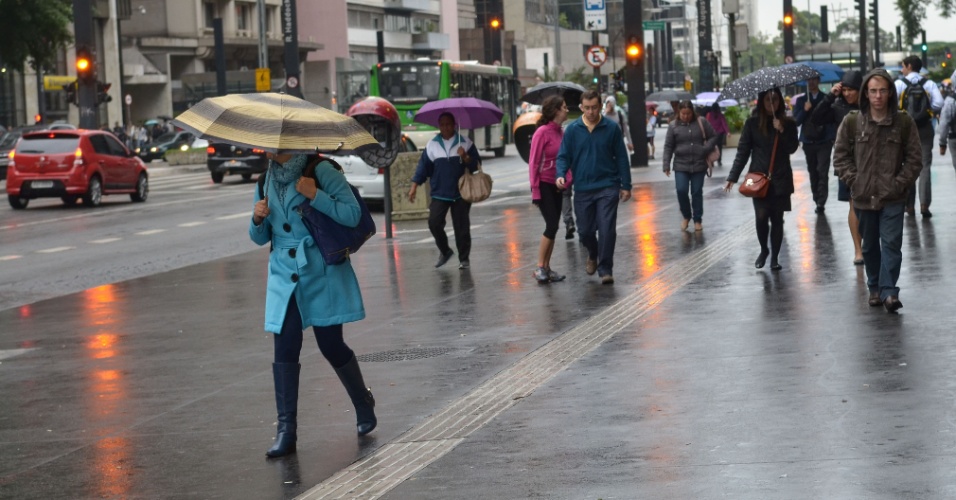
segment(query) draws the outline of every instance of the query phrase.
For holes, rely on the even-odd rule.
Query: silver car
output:
[[[359,157],[354,155],[340,156],[325,154],[341,165],[344,171],[347,181],[358,189],[361,196],[366,200],[383,202],[385,194],[384,183],[384,169],[373,168]],[[401,152],[413,152],[419,150],[408,136],[403,136]]]

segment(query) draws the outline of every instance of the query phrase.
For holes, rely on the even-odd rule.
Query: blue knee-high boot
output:
[[[276,403],[278,419],[277,432],[274,444],[266,453],[267,457],[280,457],[295,452],[297,436],[297,406],[299,379],[301,365],[297,363],[273,363],[273,369]]]
[[[354,356],[343,367],[335,368],[336,372],[349,395],[356,412],[357,424],[357,432],[359,436],[363,436],[371,432],[377,426],[377,419],[374,412],[375,400],[370,390],[365,384],[356,358]]]

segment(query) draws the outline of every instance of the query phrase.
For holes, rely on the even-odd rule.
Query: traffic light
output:
[[[106,103],[112,101],[112,97],[108,93],[109,89],[111,88],[111,84],[98,81],[96,83],[96,88],[97,92],[96,97],[96,104]]]
[[[879,18],[878,1],[873,1],[870,6],[869,13],[870,11],[870,18],[873,22],[876,27],[877,25],[877,32],[878,34]]]
[[[66,96],[67,103],[71,104],[78,105],[77,92],[77,88],[78,86],[77,81],[74,81],[69,84],[62,86]]]
[[[924,66],[928,66],[928,47],[926,39],[926,34],[925,30],[921,30],[921,44],[922,58],[922,62]]]
[[[85,82],[91,82],[95,81],[96,71],[93,53],[88,47],[82,46],[78,46],[76,49],[76,66],[77,80]]]
[[[633,65],[637,65],[642,57],[643,51],[639,37],[635,36],[630,36],[627,40],[626,51],[626,58],[629,64]]]
[[[500,28],[501,24],[500,20],[496,17],[491,19],[490,24],[489,24],[492,29],[496,30]]]
[[[784,54],[786,62],[793,62],[795,54],[794,45],[794,23],[795,21],[792,4],[792,0],[784,0],[783,5],[783,44]]]
[[[952,54],[950,48],[951,47],[946,47],[945,50],[945,55],[946,59],[952,59]]]
[[[43,123],[43,119],[42,115],[38,113],[34,116],[35,122],[35,124],[41,124]]]

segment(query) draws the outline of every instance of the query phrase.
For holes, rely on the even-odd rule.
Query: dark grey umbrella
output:
[[[580,97],[586,89],[582,86],[572,82],[562,81],[556,82],[547,82],[539,84],[531,88],[519,99],[532,104],[542,104],[545,98],[554,95],[563,96],[566,104],[569,108],[574,109],[578,107],[580,103]]]
[[[688,92],[680,90],[661,90],[650,94],[646,97],[646,101],[651,101],[660,102],[664,101],[669,102],[674,101],[691,100],[696,99],[694,95]]]
[[[811,78],[820,77],[820,72],[803,64],[795,64],[772,67],[765,67],[727,84],[719,96],[718,101],[725,99],[734,99],[751,98],[762,92],[775,88],[793,84]]]

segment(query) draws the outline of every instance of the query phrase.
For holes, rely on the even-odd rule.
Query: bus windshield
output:
[[[381,96],[394,103],[405,103],[431,101],[437,100],[439,96],[441,73],[441,66],[433,62],[418,64],[400,64],[390,65],[384,64],[380,67],[379,76],[379,87]]]

